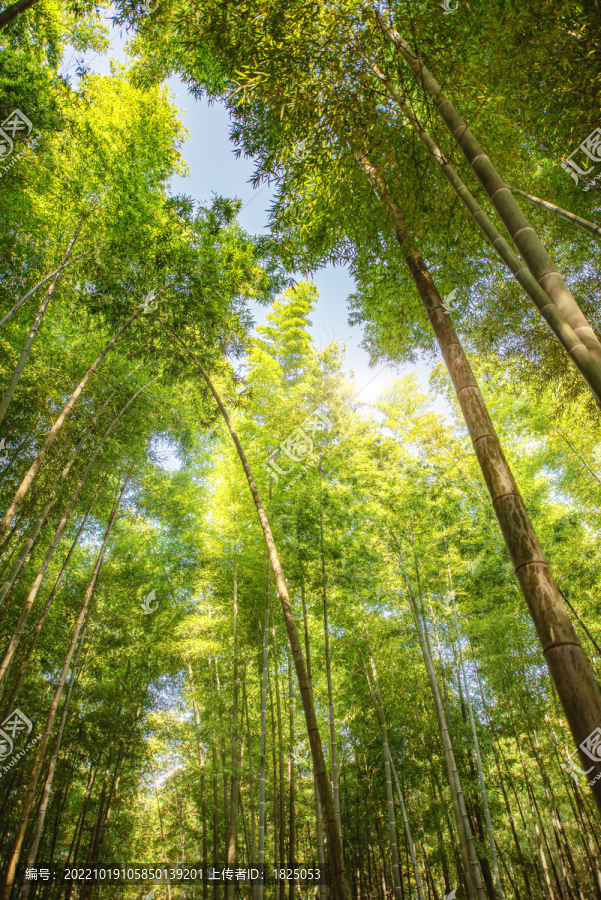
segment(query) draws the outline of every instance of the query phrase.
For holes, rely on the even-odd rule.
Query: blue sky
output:
[[[175,96],[174,101],[190,136],[182,151],[191,172],[187,178],[176,177],[172,183],[172,193],[184,193],[199,201],[208,201],[213,194],[240,198],[244,203],[238,221],[250,233],[264,233],[268,226],[268,212],[271,194],[269,188],[253,189],[249,181],[253,172],[253,159],[236,158],[234,146],[229,139],[229,116],[220,104],[209,105],[206,100],[196,101],[176,76],[167,81]],[[403,367],[399,370],[380,366],[370,370],[367,353],[359,347],[363,330],[357,326],[349,327],[346,300],[354,288],[353,280],[344,268],[329,266],[314,275],[320,298],[312,317],[311,333],[319,350],[334,340],[346,343],[346,370],[354,373],[359,399],[370,404],[392,379],[416,370],[421,386],[426,390],[430,367],[424,364]],[[117,28],[111,28],[111,51],[107,56],[89,55],[85,61],[95,73],[108,74],[111,57],[122,62],[126,61],[125,44],[128,36]],[[63,71],[75,75],[75,54],[66,58]],[[256,307],[256,324],[263,324],[267,310]],[[436,411],[445,413],[449,410],[440,397],[435,404]]]

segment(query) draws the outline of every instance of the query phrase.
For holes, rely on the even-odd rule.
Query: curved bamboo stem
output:
[[[365,673],[372,700],[376,709],[382,737],[387,800],[389,835],[395,900],[401,900],[402,892],[399,868],[398,849],[391,772],[391,759],[382,700],[377,677],[377,672],[371,649],[367,627],[365,627],[366,639],[369,655],[369,661],[375,686],[372,687],[367,666],[363,660]]]
[[[39,288],[49,281],[49,280],[92,252],[91,249],[80,254],[67,262],[63,263],[58,267],[43,278],[21,298],[17,302],[12,308],[0,321],[0,327],[7,323],[20,308],[35,292]]]
[[[29,488],[44,462],[48,452],[75,403],[106,356],[124,332],[139,316],[143,312],[140,307],[116,333],[103,349],[77,386],[54,423],[36,457],[23,479],[0,524],[0,539],[8,532],[13,518]]]
[[[534,277],[528,267],[522,263],[486,213],[480,206],[453,166],[449,163],[439,147],[424,128],[393,84],[375,65],[371,64],[372,71],[385,86],[390,95],[401,108],[404,114],[472,218],[499,257],[534,304],[547,323],[561,345],[584,378],[597,404],[601,406],[601,367]]]
[[[10,853],[1,896],[2,900],[9,900],[15,879],[18,864],[28,823],[34,806],[37,785],[41,771],[46,750],[50,737],[60,699],[70,665],[84,621],[88,621],[92,606],[92,600],[111,532],[122,500],[131,476],[131,473],[126,478],[113,508],[103,542],[97,558],[75,626],[47,717],[43,734],[39,743],[38,750],[22,807],[16,833]]]
[[[365,1],[364,6],[375,18],[378,25],[384,35],[400,53],[427,94],[431,96],[437,110],[489,197],[518,250],[535,278],[585,345],[597,363],[601,366],[601,342],[581,311],[576,301],[535,231],[527,220],[511,192],[467,125],[448,98],[444,94],[439,84],[406,40],[392,27],[384,22],[378,12]]]
[[[451,378],[514,570],[538,634],[542,649],[576,745],[580,745],[601,723],[601,691],[580,644],[501,446],[467,357],[424,260],[416,245],[399,208],[376,169],[363,155],[360,161],[388,214],[432,327]],[[592,785],[593,794],[601,811],[601,779]],[[591,761],[579,748],[582,761],[589,769]],[[601,773],[601,763],[593,764],[592,779],[596,773]]]
[[[544,200],[515,188],[511,187],[511,191],[520,195],[527,199],[531,204],[545,211],[550,212],[558,217],[563,219],[581,230],[585,231],[592,234],[597,237],[601,238],[601,227],[548,201]]]
[[[136,398],[155,378],[143,386],[133,395],[113,421],[103,436],[81,477],[60,520],[43,562],[36,576],[20,615],[0,665],[0,695],[26,622],[44,577],[81,490],[98,455],[119,420]]]
[[[39,308],[38,312],[8,386],[0,402],[0,423],[2,422],[12,398],[30,353],[31,347],[37,335],[46,311],[61,274],[66,264],[83,225],[83,219],[77,229],[65,253]],[[17,311],[19,304],[11,312]],[[8,320],[10,315],[2,321]]]
[[[351,900],[350,886],[346,872],[341,839],[333,803],[331,786],[327,771],[313,698],[308,681],[305,662],[284,576],[270,526],[256,484],[241,443],[219,395],[197,357],[172,330],[167,329],[194,361],[208,386],[218,406],[235,445],[248,482],[265,539],[285,621],[296,670],[312,755],[315,767],[315,776],[318,783],[323,819],[327,835],[335,894],[338,900]]]
[[[260,879],[256,886],[256,900],[263,900],[264,882],[263,878],[265,851],[265,774],[266,740],[267,691],[269,644],[269,570],[270,562],[268,557],[266,564],[266,585],[265,618],[263,649],[263,661],[261,707],[260,761],[259,816],[258,843],[258,863],[260,875]]]

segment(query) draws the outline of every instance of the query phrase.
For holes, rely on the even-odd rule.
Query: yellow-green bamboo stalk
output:
[[[508,187],[466,123],[443,92],[439,84],[409,44],[396,29],[386,23],[375,9],[365,2],[365,7],[373,14],[380,29],[406,62],[426,93],[433,98],[434,105],[489,197],[510,236],[534,277],[557,307],[565,319],[585,345],[597,363],[601,366],[601,342],[581,311],[576,301],[535,231],[527,220]]]
[[[391,81],[372,63],[372,71],[385,86],[391,96],[400,107],[411,125],[422,141],[478,227],[485,236],[496,253],[537,308],[564,349],[585,380],[597,404],[601,405],[601,366],[594,358],[554,303],[536,280],[528,267],[522,263],[486,213],[480,206],[453,166],[449,163],[439,147],[427,132]],[[601,229],[591,226],[596,229],[601,235]]]

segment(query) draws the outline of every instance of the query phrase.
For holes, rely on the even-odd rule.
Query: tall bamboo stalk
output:
[[[530,804],[532,820],[542,868],[549,900],[555,900],[555,896],[551,882],[547,861],[544,851],[539,824],[537,820],[536,807],[531,789],[530,781],[526,769],[524,757],[519,739],[516,732],[515,737],[521,762],[528,799]],[[554,861],[549,853],[552,865]],[[544,835],[546,842],[546,836]],[[547,850],[549,849],[547,844]]]
[[[416,133],[420,138],[480,230],[485,236],[494,250],[541,314],[572,361],[582,374],[596,402],[601,404],[601,366],[593,357],[585,345],[535,278],[527,266],[522,263],[468,188],[435,142],[419,121],[412,110],[387,76],[373,63],[370,68],[387,89],[390,95],[400,107]],[[601,229],[592,225],[600,234]]]
[[[322,817],[321,816],[321,807],[319,797],[318,785],[315,775],[314,767],[312,764],[313,772],[313,778],[315,805],[317,850],[318,856],[318,862],[321,874],[325,873],[325,860]],[[301,563],[301,595],[303,615],[303,619],[307,673],[310,688],[313,693],[310,642],[306,604],[304,575]],[[319,892],[320,900],[326,900],[326,887],[324,878],[322,877],[319,883]]]
[[[81,490],[94,463],[99,453],[118,422],[137,397],[151,382],[149,381],[132,396],[115,418],[103,436],[91,457],[74,491],[64,512],[23,607],[0,665],[0,695],[11,664],[33,604],[48,568]]]
[[[59,493],[60,489],[66,480],[74,462],[89,435],[89,429],[87,429],[71,453],[51,492],[20,551],[8,575],[0,588],[0,602],[4,599],[21,567],[24,559],[32,546],[46,519],[48,513]],[[110,395],[90,423],[90,429],[96,423],[117,392],[119,384]],[[123,413],[116,417],[110,430],[112,429]],[[93,457],[92,461],[97,457],[100,447],[98,447]],[[90,471],[91,465],[87,464],[86,473]]]
[[[285,866],[286,862],[285,851],[285,800],[284,777],[284,750],[281,703],[279,681],[280,681],[279,662],[276,640],[276,632],[275,625],[272,625],[272,632],[274,667],[274,677],[276,701],[276,711],[278,734],[278,769],[279,783],[278,787],[279,807],[278,815],[279,829],[279,854],[280,866]]]
[[[92,510],[108,476],[105,476],[96,492],[80,525],[61,568],[41,616],[36,624],[32,637],[20,667],[18,675],[5,709],[2,719],[7,716],[9,711],[13,708],[44,623],[50,610],[70,561],[72,555],[78,543]]]
[[[256,860],[256,830],[255,811],[254,788],[254,772],[252,750],[252,737],[248,701],[246,687],[246,661],[243,666],[242,685],[244,714],[246,719],[249,767],[250,821],[250,839],[248,859],[249,865],[253,864]],[[251,886],[253,900],[256,900],[256,884],[253,882]]]
[[[208,848],[207,803],[206,791],[205,762],[202,740],[200,715],[197,701],[195,695],[193,698],[193,707],[194,711],[201,781],[201,802],[203,835],[202,842],[203,851],[202,864],[203,873],[205,873],[208,865]],[[193,671],[189,660],[186,661],[187,670],[191,688],[194,691]],[[208,900],[208,883],[205,876],[203,880],[203,900]]]
[[[288,866],[294,871],[296,854],[296,820],[295,797],[295,777],[294,744],[295,737],[294,724],[294,710],[292,686],[292,668],[289,650],[288,653],[287,665],[288,673],[289,728],[289,750],[288,757],[289,791],[289,858]],[[293,900],[294,896],[295,882],[293,877],[289,882],[288,889],[288,900]]]
[[[465,122],[443,92],[439,84],[409,44],[396,30],[385,23],[377,12],[366,1],[365,6],[372,12],[383,34],[396,48],[407,63],[426,94],[432,97],[435,106],[453,138],[457,143],[476,176],[487,193],[494,207],[535,279],[539,283],[586,346],[597,363],[601,365],[601,344],[536,233],[524,215],[507,186]]]
[[[476,673],[483,710],[491,737],[491,743],[500,785],[515,844],[528,896],[532,900],[532,894],[525,860],[521,846],[518,837],[505,786],[504,778],[502,774],[493,731],[484,696],[483,688],[477,668]]]
[[[601,237],[601,227],[548,201],[544,200],[515,188],[511,186],[510,191],[518,194],[526,199],[533,205],[545,211],[550,212],[556,216],[565,220],[579,229],[590,233],[599,238]]]
[[[62,263],[54,270],[45,276],[21,298],[17,302],[11,309],[0,321],[0,327],[7,323],[12,317],[21,307],[35,292],[52,278],[81,259],[93,252],[92,250],[88,250],[69,260],[63,264]]]
[[[337,900],[351,900],[351,891],[345,867],[341,836],[334,808],[331,787],[327,772],[313,698],[308,682],[306,667],[286,584],[271,530],[254,478],[238,436],[223,404],[211,380],[198,359],[172,330],[167,329],[196,363],[220,410],[235,445],[249,485],[267,546],[285,621],[295,665],[316,776],[318,781],[323,820],[328,838],[328,850],[330,855],[334,888]]]
[[[89,644],[80,670],[78,668],[80,655],[85,639],[91,606],[88,610],[88,615],[80,636],[76,653],[73,663],[66,695],[64,701],[56,737],[51,753],[50,763],[43,789],[32,842],[26,864],[27,868],[34,867],[35,865],[49,801],[52,793],[52,787],[70,702],[74,687],[86,662],[91,646]],[[28,897],[31,887],[31,880],[24,880],[19,897],[24,900]]]
[[[256,900],[263,900],[265,849],[265,776],[267,693],[268,671],[269,639],[269,580],[270,567],[269,558],[266,559],[266,584],[265,619],[263,645],[263,661],[261,707],[260,765],[259,821],[258,838],[258,861],[260,880],[256,886]]]
[[[491,818],[485,781],[483,771],[480,751],[475,722],[461,644],[458,619],[449,557],[445,533],[445,543],[447,555],[447,567],[450,591],[450,596],[452,605],[461,671],[464,688],[464,692],[467,704],[477,765],[481,793],[484,810],[489,847],[491,855],[493,874],[497,900],[505,900],[504,894],[501,882]]]
[[[99,826],[95,843],[90,849],[88,866],[96,867],[101,850],[115,800],[117,796],[120,781],[128,755],[131,750],[136,725],[142,710],[142,704],[140,703],[133,719],[127,738],[121,737],[116,766],[108,794],[106,805],[99,819]],[[80,900],[89,900],[93,886],[93,882],[89,881],[84,882],[80,896]]]
[[[456,824],[468,896],[475,898],[477,892],[479,900],[484,900],[484,893],[482,885],[480,871],[464,800],[447,723],[433,665],[428,638],[423,619],[420,615],[407,574],[404,570],[402,556],[401,564],[410,606],[417,631],[437,714],[443,747],[447,776],[452,798]],[[395,539],[400,556],[402,550]]]
[[[538,633],[549,670],[556,687],[575,742],[578,746],[601,723],[601,691],[586,659],[531,522],[527,511],[503,452],[469,362],[430,274],[399,209],[380,176],[366,158],[362,157],[361,162],[389,214],[394,230],[427,313],[453,383],[514,569]],[[592,786],[597,805],[601,810],[601,779]],[[580,751],[582,761],[589,767],[590,760]],[[601,764],[595,764],[594,770],[601,774]]]
[[[371,649],[367,628],[365,625],[366,640],[371,670],[374,683],[372,686],[367,666],[363,660],[366,679],[377,714],[382,737],[387,799],[388,821],[391,858],[395,900],[402,900],[401,881],[399,869],[397,838],[391,771],[391,760],[385,719],[375,663]]]
[[[327,580],[325,562],[323,514],[322,481],[321,460],[319,466],[320,490],[320,546],[324,627],[325,655],[328,695],[328,703],[332,776],[332,787],[335,813],[337,818],[339,832],[342,836],[339,789],[339,777],[337,761],[336,732],[334,714],[332,681],[331,672],[331,661],[329,645],[328,611],[327,596]]]
[[[226,859],[228,868],[235,867],[236,849],[238,788],[238,752],[237,739],[238,717],[238,647],[237,624],[238,609],[237,600],[237,547],[235,543],[234,548],[233,573],[234,637],[233,686],[233,695],[231,741],[231,751],[232,771],[231,780],[229,834]],[[226,900],[233,900],[235,883],[232,879],[226,883]]]
[[[279,826],[278,774],[277,755],[277,747],[275,717],[273,695],[270,673],[268,666],[268,684],[270,699],[270,708],[272,747],[273,799],[273,848],[274,870],[278,869],[281,863],[279,855],[278,828]],[[280,884],[276,877],[274,891],[275,900],[280,900]],[[274,659],[274,672],[277,665]]]
[[[227,769],[225,743],[225,737],[223,715],[224,706],[219,675],[217,655],[214,659],[217,689],[221,744],[222,779],[223,799],[224,827],[224,837],[225,857],[227,858],[229,843],[229,815]]]
[[[0,29],[5,27],[22,13],[30,8],[40,0],[15,0],[15,2],[10,5],[0,13]]]
[[[46,437],[43,444],[18,488],[0,524],[0,539],[8,532],[13,518],[45,460],[49,450],[77,400],[104,359],[125,331],[139,316],[142,312],[142,308],[138,308],[136,312],[118,330],[113,337],[105,346],[78,384],[60,413]]]
[[[162,817],[158,789],[156,781],[156,777],[153,772],[153,779],[155,791],[159,821],[165,861],[169,862],[167,854],[167,846],[165,837]],[[171,888],[170,883],[168,880],[166,885],[167,891],[168,900],[171,900]]]
[[[110,535],[123,497],[131,476],[127,475],[118,498],[111,513],[107,529],[74,629],[70,643],[47,717],[43,735],[39,743],[38,750],[21,810],[20,817],[12,847],[2,889],[2,900],[9,900],[13,886],[27,826],[34,806],[36,789],[61,694],[84,620],[91,606],[92,599]]]
[[[47,291],[39,308],[38,312],[8,386],[0,402],[0,424],[2,422],[26,363],[33,343],[37,335],[49,303],[51,299],[61,274],[71,254],[72,249],[79,235],[84,223],[83,218],[75,232]]]
[[[415,848],[411,833],[403,796],[400,787],[395,767],[391,759],[390,761],[391,769],[394,779],[397,796],[401,810],[404,826],[407,843],[411,859],[418,896],[418,900],[424,900],[423,890],[416,857]]]
[[[219,824],[217,771],[218,767],[217,743],[215,723],[214,697],[211,658],[210,653],[208,656],[208,667],[210,680],[211,696],[212,754],[212,776],[213,798],[213,866],[214,872],[219,869]],[[213,883],[213,900],[219,900],[220,889],[219,882],[216,878]]]

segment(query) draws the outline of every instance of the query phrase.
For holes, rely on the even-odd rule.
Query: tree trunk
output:
[[[320,900],[326,900],[326,887],[324,878],[325,868],[325,859],[323,833],[323,826],[321,814],[321,807],[319,797],[318,786],[313,766],[313,779],[315,804],[317,849],[319,866],[322,877],[319,883],[319,892]],[[310,644],[307,613],[306,604],[304,574],[301,567],[301,593],[306,657],[307,675],[311,692],[313,692],[311,661]]]
[[[537,819],[535,807],[528,776],[526,770],[525,763],[520,743],[516,736],[516,742],[518,747],[526,788],[528,798],[530,803],[532,820],[542,868],[549,900],[556,900],[550,878],[547,862],[542,844],[541,835]]]
[[[283,750],[283,735],[279,681],[279,664],[276,641],[276,633],[275,626],[272,626],[272,634],[274,653],[274,676],[276,699],[276,707],[278,731],[278,762],[279,784],[278,790],[279,800],[279,812],[278,816],[279,824],[279,854],[280,866],[286,866],[285,845],[285,800],[284,777]]]
[[[0,327],[7,323],[26,301],[41,287],[49,280],[69,267],[92,252],[92,249],[82,253],[65,263],[58,266],[58,268],[48,274],[24,295],[0,321]]]
[[[135,727],[139,718],[142,708],[141,702],[134,717],[127,739],[121,737],[120,746],[117,753],[117,760],[115,771],[109,791],[106,806],[101,802],[99,807],[94,839],[89,850],[88,859],[88,866],[92,868],[96,867],[101,850],[115,800],[116,799],[121,778],[128,755],[131,749]],[[79,900],[89,900],[93,887],[93,882],[87,880],[83,885]],[[148,690],[148,686],[144,692]]]
[[[269,637],[269,561],[267,557],[266,566],[266,585],[265,618],[263,645],[263,661],[261,707],[260,763],[259,814],[258,845],[258,865],[261,879],[256,886],[256,900],[263,900],[265,851],[265,784],[266,738],[267,693],[268,671]]]
[[[88,619],[92,609],[92,599],[110,535],[123,497],[131,476],[128,474],[112,511],[103,543],[98,556],[72,636],[71,640],[47,718],[44,733],[40,741],[37,754],[29,781],[7,867],[2,893],[2,900],[9,900],[12,891],[25,833],[35,801],[35,794],[44,756],[67,674],[84,619]]]
[[[8,532],[13,518],[24,498],[35,477],[43,464],[48,452],[71,410],[79,397],[103,360],[129,325],[135,321],[143,311],[139,308],[116,333],[103,349],[77,386],[54,423],[36,457],[23,479],[0,524],[0,539]]]
[[[212,732],[212,775],[213,797],[213,864],[214,872],[219,869],[219,824],[218,801],[218,792],[217,773],[218,765],[217,742],[215,730],[214,695],[213,688],[211,658],[209,653],[208,660],[208,665],[211,687],[211,695],[212,705],[211,710]],[[219,900],[219,881],[215,880],[213,884],[213,900]]]
[[[91,765],[90,769],[90,773],[79,815],[73,833],[71,844],[65,862],[65,867],[75,866],[77,862],[85,818],[95,780],[103,754],[101,752],[96,762]],[[65,900],[69,900],[72,888],[73,882],[69,882]]]
[[[592,835],[588,834],[577,799],[574,789],[574,784],[571,778],[567,778],[569,786],[566,782],[566,776],[563,772],[562,783],[567,795],[577,827],[582,847],[588,862],[597,900],[601,900],[601,869],[594,845]],[[559,771],[561,767],[557,738],[551,726],[550,732],[554,747],[555,757]],[[546,721],[551,724],[549,719],[546,715]]]
[[[238,750],[237,739],[238,717],[238,649],[237,626],[237,545],[234,546],[233,581],[234,625],[233,695],[232,721],[231,738],[231,760],[232,766],[230,804],[229,837],[227,851],[227,868],[235,868],[236,850],[238,783]],[[233,900],[235,883],[232,879],[226,883],[226,900]]]
[[[250,807],[250,846],[249,865],[256,862],[256,830],[255,811],[254,788],[254,772],[251,741],[252,736],[246,687],[246,661],[243,670],[242,686],[243,694],[243,705],[247,728],[247,735],[249,766],[249,785]],[[256,885],[252,884],[252,897],[256,900]]]
[[[410,830],[406,809],[393,762],[390,760],[391,769],[394,778],[397,795],[401,809],[404,825],[407,843],[411,859],[418,897],[418,900],[424,900],[423,890],[415,852],[415,847]]]
[[[222,782],[223,796],[224,824],[224,844],[225,856],[226,862],[228,857],[230,830],[229,832],[228,799],[228,785],[223,716],[224,704],[219,677],[217,655],[214,659],[215,665],[217,691],[221,739]]]
[[[13,582],[20,568],[24,558],[44,523],[50,509],[59,493],[61,487],[66,480],[73,464],[81,448],[89,436],[87,429],[69,457],[48,499],[42,509],[9,574],[0,588],[0,602],[4,598]],[[95,452],[84,472],[88,473],[106,438],[122,414],[123,410],[116,418]],[[90,427],[96,423],[104,410],[112,400],[116,393],[115,389],[92,420]],[[82,479],[73,495],[76,498],[83,483]],[[128,405],[133,402],[134,396]]]
[[[484,900],[479,868],[470,827],[463,797],[463,793],[456,766],[455,759],[433,665],[426,629],[417,607],[407,574],[403,571],[409,602],[417,630],[421,648],[436,709],[443,747],[448,780],[451,793],[468,896],[472,900],[478,892],[479,900]],[[397,540],[397,545],[400,555],[401,549]]]
[[[5,27],[19,15],[40,1],[38,0],[18,0],[0,13],[0,29]]]
[[[483,187],[517,248],[535,278],[585,345],[597,363],[601,366],[601,344],[534,230],[530,225],[505,183],[467,125],[441,90],[440,86],[410,46],[396,30],[384,24],[378,14],[374,13],[381,29],[390,42],[395,46],[407,63],[426,93],[432,96],[436,109]]]
[[[459,657],[463,686],[468,709],[476,760],[481,793],[485,817],[487,833],[491,855],[494,883],[497,900],[505,900],[504,893],[502,888],[498,863],[495,846],[495,842],[489,808],[478,739],[477,734],[464,662],[460,636],[456,605],[447,546],[447,564],[450,592]]]
[[[24,558],[19,572],[12,584],[12,590],[6,597],[3,605],[0,611],[0,623],[2,622],[8,610],[9,605],[13,595],[15,595],[16,589],[25,572],[30,559],[36,549],[41,537],[42,533],[38,532],[33,544],[29,549],[26,556]]]
[[[272,760],[273,782],[274,826],[273,824],[273,848],[274,870],[276,873],[280,865],[278,833],[279,817],[278,807],[279,803],[278,796],[278,777],[276,732],[274,706],[269,669],[268,667],[268,683],[270,698],[270,709],[272,740]],[[280,900],[280,886],[277,877],[275,880],[274,892],[275,900]],[[274,671],[278,665],[274,660]]]
[[[213,395],[236,447],[247,478],[267,546],[287,629],[289,641],[293,655],[303,706],[311,750],[318,782],[322,814],[328,838],[328,846],[332,867],[332,876],[337,900],[351,900],[350,886],[345,869],[341,837],[336,818],[313,699],[308,682],[306,668],[286,584],[271,530],[251,470],[236,432],[222,402],[209,377],[197,358],[170,328],[171,333],[197,364],[201,373]]]
[[[504,802],[519,860],[529,900],[533,900],[532,892],[529,881],[526,863],[518,837],[513,816],[510,807],[496,747],[496,743],[488,713],[479,672],[476,667],[476,674],[483,710],[491,737],[491,744],[494,758]]]
[[[184,815],[182,803],[178,802],[178,799],[176,785],[176,776],[174,772],[172,781],[176,811],[176,821],[177,821],[180,833],[181,851],[182,852],[181,863],[182,869],[185,865],[185,844],[184,821]]]
[[[9,385],[0,401],[0,424],[2,423],[11,400],[28,358],[33,343],[37,335],[49,303],[51,299],[63,268],[69,257],[83,225],[83,219],[78,226],[61,261],[61,265],[57,270],[40,306],[37,315],[11,379]],[[4,11],[0,16],[0,28],[2,23],[2,18],[8,11]]]
[[[324,620],[325,657],[328,692],[328,702],[330,737],[331,762],[332,770],[332,787],[335,812],[341,837],[342,831],[340,811],[339,786],[336,745],[336,732],[334,715],[332,681],[331,674],[331,661],[329,647],[328,609],[327,604],[327,581],[325,563],[322,492],[321,487],[321,461],[319,465],[320,489],[320,547]]]
[[[84,642],[87,628],[87,621],[79,638],[77,651],[73,664],[67,692],[64,701],[57,733],[52,750],[49,768],[42,793],[35,830],[26,865],[28,868],[35,866],[37,856],[48,805],[52,791],[52,786],[71,698],[74,687],[85,665],[91,646],[89,644],[80,670],[78,671],[79,659]],[[20,895],[20,900],[24,900],[28,897],[31,886],[31,880],[25,880],[22,885]]]
[[[101,490],[108,476],[105,476],[91,502],[74,538],[41,616],[36,625],[28,648],[21,665],[17,679],[1,719],[5,719],[9,712],[13,708],[26,672],[44,623],[52,605],[73,553]]]
[[[382,200],[388,207],[396,236],[405,253],[407,262],[427,312],[454,386],[512,563],[540,639],[550,673],[556,687],[576,744],[583,742],[601,721],[601,692],[584,654],[541,547],[510,469],[506,461],[469,363],[421,254],[416,247],[398,207],[373,167],[364,157],[362,161]],[[592,786],[597,805],[601,810],[601,779]],[[578,747],[583,762],[591,762]],[[593,766],[594,771],[601,773],[601,763]]]
[[[202,842],[203,850],[202,865],[203,875],[206,871],[208,862],[208,849],[207,840],[208,834],[207,827],[207,802],[206,791],[205,762],[202,741],[200,715],[197,702],[195,697],[193,697],[193,705],[197,738],[199,765],[201,780],[201,802],[203,837]],[[193,672],[189,660],[186,660],[187,670],[191,687],[194,691]],[[208,900],[208,883],[205,876],[203,880],[203,900]]]
[[[421,124],[403,98],[390,81],[373,63],[372,70],[385,85],[389,93],[401,108],[407,118],[478,227],[488,240],[492,247],[541,314],[572,361],[582,374],[597,404],[601,404],[601,367],[534,277],[531,271],[522,263],[467,187],[441,150]]]
[[[391,762],[384,711],[378,682],[376,668],[371,649],[367,627],[365,627],[369,661],[374,682],[372,687],[367,666],[363,660],[365,673],[370,692],[378,717],[382,738],[387,800],[388,820],[390,848],[395,900],[402,900],[401,893],[401,883],[399,867],[396,826],[392,785]]]
[[[62,516],[43,562],[38,572],[18,620],[14,631],[0,666],[0,694],[3,688],[6,677],[32,606],[44,577],[81,490],[94,463],[99,453],[118,421],[129,407],[150,382],[149,382],[137,391],[119,413],[105,433],[87,465]]]
[[[601,228],[593,223],[585,219],[551,203],[512,187],[510,190],[525,198],[532,204],[545,211],[550,212],[558,217],[563,219],[581,230],[588,232],[601,239]]]
[[[157,803],[157,807],[164,855],[165,862],[169,862],[167,854],[167,846],[165,838],[164,830],[161,811],[158,790],[156,782],[156,778],[153,778]],[[167,889],[167,897],[171,900],[171,886],[168,880],[166,885]]]
[[[289,746],[288,761],[289,783],[289,860],[288,865],[293,871],[295,867],[296,847],[296,821],[295,798],[295,777],[294,744],[295,737],[294,728],[294,712],[292,686],[292,667],[289,652],[288,655],[288,684],[289,706]],[[294,896],[295,882],[293,877],[289,884],[289,895],[288,900],[294,900]]]
[[[534,728],[534,742],[528,734],[530,746],[538,766],[546,797],[548,811],[551,816],[551,822],[556,842],[558,857],[562,867],[562,878],[569,896],[577,894],[582,898],[582,894],[576,869],[561,817],[551,785],[547,777],[542,757],[536,728]],[[569,880],[566,864],[566,858],[571,870],[574,886],[573,892]]]

